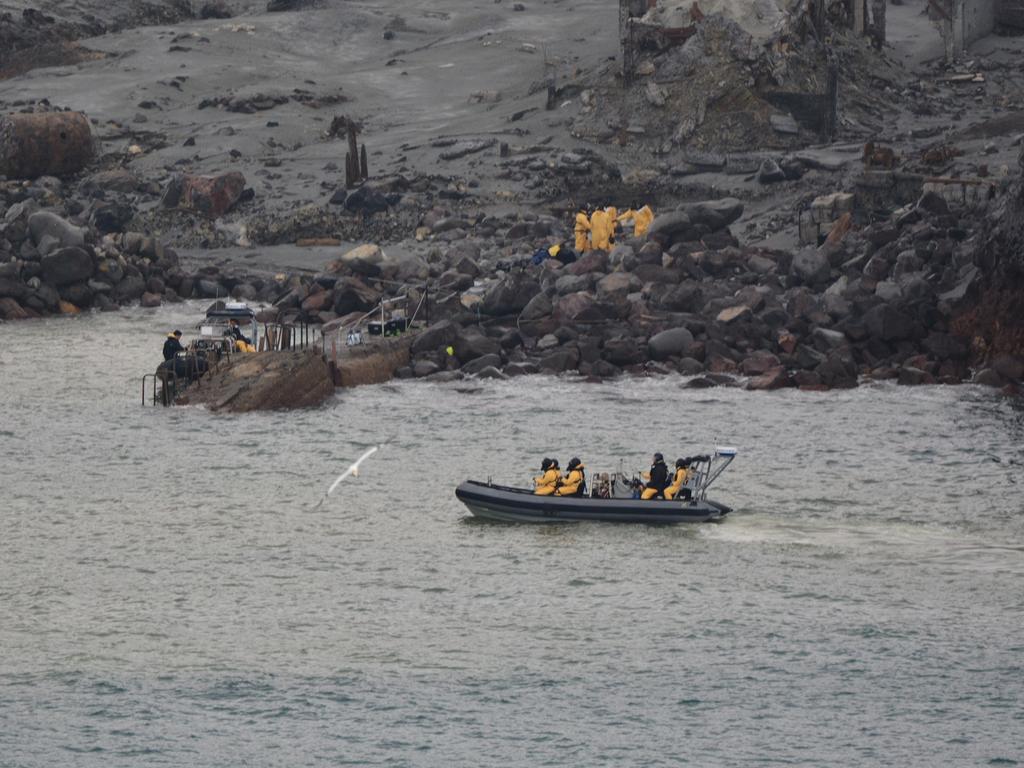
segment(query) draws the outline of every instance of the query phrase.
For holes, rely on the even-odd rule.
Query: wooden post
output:
[[[368,161],[365,143],[361,146],[360,159],[360,177],[364,180],[368,179]]]

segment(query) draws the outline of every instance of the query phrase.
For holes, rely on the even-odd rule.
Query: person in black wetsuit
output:
[[[165,361],[173,359],[180,352],[184,352],[185,350],[180,341],[182,334],[180,330],[176,330],[167,335],[163,348],[163,357]]]
[[[655,453],[649,474],[649,478],[642,493],[641,498],[645,500],[649,500],[663,496],[664,489],[669,485],[668,470],[667,466],[661,453]]]

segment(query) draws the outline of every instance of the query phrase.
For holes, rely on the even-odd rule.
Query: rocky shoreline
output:
[[[245,46],[281,46],[278,17],[306,28],[313,46],[324,21],[349,18],[330,2],[301,11],[244,2],[195,4],[167,2],[91,14],[89,3],[76,3],[77,16],[48,18],[49,6],[0,19],[20,68],[0,71],[0,79],[50,62],[17,57],[42,35],[70,43],[85,35],[161,22],[138,33],[153,49],[142,56],[116,36],[92,41],[113,56],[63,71],[93,87],[113,76],[123,114],[89,114],[96,146],[66,175],[0,180],[0,321],[226,296],[267,305],[262,318],[339,327],[399,290],[430,294],[431,327],[415,338],[400,377],[441,378],[577,372],[585,378],[681,372],[697,387],[740,383],[752,389],[850,387],[866,379],[893,379],[903,384],[977,382],[1016,391],[1024,374],[1024,335],[1019,328],[1021,164],[1008,160],[1023,113],[1011,111],[1015,80],[1002,52],[984,64],[993,86],[977,73],[918,81],[838,28],[830,48],[842,64],[837,141],[808,149],[819,138],[774,105],[780,95],[757,84],[766,67],[821,88],[823,47],[810,37],[795,47],[797,57],[777,48],[758,52],[734,23],[716,15],[697,21],[693,40],[637,62],[631,88],[598,50],[588,51],[588,72],[554,80],[544,105],[543,80],[518,93],[474,89],[455,111],[467,131],[436,135],[429,76],[401,104],[414,110],[407,125],[383,115],[362,120],[375,95],[368,80],[287,75],[297,87],[270,91],[220,73]],[[457,14],[424,12],[417,30],[396,15],[378,30],[364,8],[345,36],[381,60],[369,68],[399,81],[450,63],[430,46],[379,52],[380,44],[414,43],[431,29],[458,30]],[[626,205],[651,201],[658,215],[644,239],[622,232],[611,251],[587,253],[573,263],[530,263],[536,250],[572,240],[572,216],[582,203]],[[752,122],[718,130],[732,113],[713,114],[707,89],[657,86],[656,79],[694,70],[701,50],[712,52],[721,71],[740,83]],[[15,77],[0,95],[0,110],[34,116],[28,126],[60,112],[27,80]],[[953,134],[933,118],[958,103],[961,83],[976,87],[971,103],[985,105],[987,121]],[[495,8],[509,39],[534,12],[551,25],[575,23],[557,9]],[[477,55],[453,36],[449,42],[472,61],[508,58],[483,38]],[[344,157],[359,135],[368,137],[355,170]],[[862,142],[882,130],[902,142],[889,147]],[[908,105],[890,123],[884,111],[901,93]],[[695,113],[705,122],[674,126],[674,113]],[[254,258],[271,246],[291,249],[279,260]],[[133,67],[144,67],[156,81],[136,85]],[[504,73],[506,84],[523,81],[518,64]],[[514,53],[529,57],[536,47],[523,41]]]

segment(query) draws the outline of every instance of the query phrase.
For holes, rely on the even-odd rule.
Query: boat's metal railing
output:
[[[323,334],[319,332],[318,327],[303,321],[286,323],[263,323],[263,332],[259,339],[256,351],[291,351],[311,348],[317,345],[317,335],[320,334],[322,345]]]
[[[708,487],[720,476],[736,457],[737,453],[736,447],[715,447],[715,452],[711,456],[701,457],[703,467],[700,471],[700,475],[695,485],[696,491],[693,495],[700,500],[705,500]]]

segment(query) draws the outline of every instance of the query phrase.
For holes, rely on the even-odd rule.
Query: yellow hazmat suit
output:
[[[634,222],[634,237],[643,237],[649,228],[654,218],[653,210],[648,205],[644,205],[642,208],[634,212],[633,220]]]
[[[569,471],[556,491],[556,495],[561,496],[571,496],[575,495],[584,479],[583,470],[584,468],[582,464]]]
[[[665,489],[664,493],[665,499],[673,499],[679,492],[682,487],[686,482],[688,477],[688,470],[685,468],[678,468],[670,485]]]
[[[551,495],[555,493],[560,478],[560,474],[557,469],[551,468],[544,472],[542,476],[535,478],[535,495]]]
[[[249,344],[239,338],[235,343],[236,350],[240,352],[245,352],[247,353],[256,352],[256,348],[251,344]]]
[[[591,225],[586,214],[581,211],[576,214],[574,231],[575,235],[575,249],[577,253],[585,253],[591,249],[590,236]]]
[[[613,233],[614,223],[614,219],[610,218],[607,212],[603,210],[596,210],[592,215],[590,220],[592,249],[610,251],[610,240]]]

